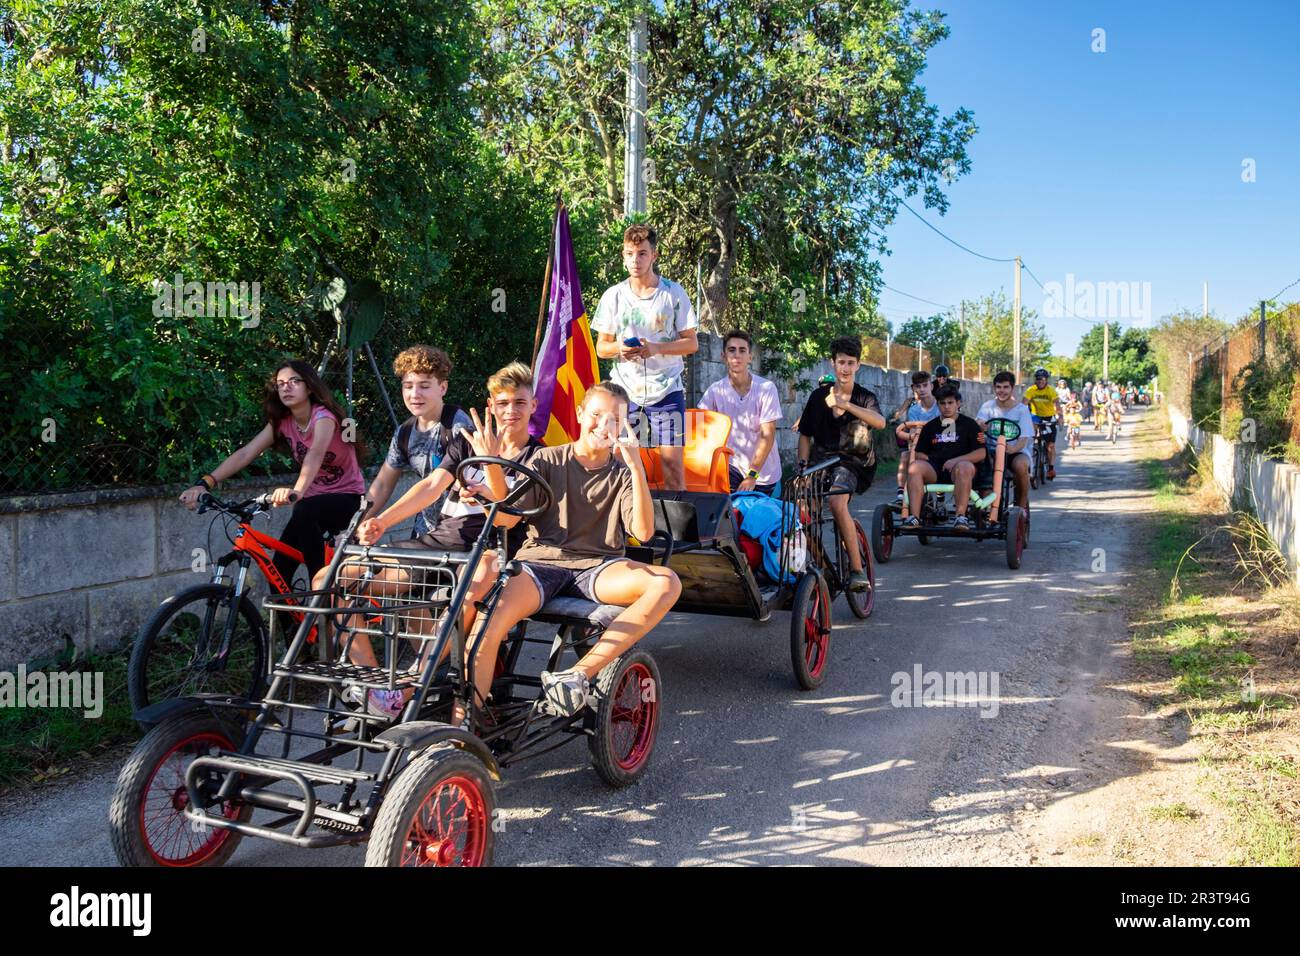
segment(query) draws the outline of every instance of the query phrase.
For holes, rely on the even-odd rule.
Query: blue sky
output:
[[[1030,2],[950,0],[918,6],[944,10],[952,35],[934,49],[921,82],[945,115],[962,106],[972,109],[979,131],[969,148],[973,171],[946,188],[952,203],[946,216],[923,208],[919,194],[908,203],[949,236],[987,256],[1021,256],[1043,283],[1122,282],[1149,283],[1152,319],[1182,308],[1201,309],[1203,280],[1209,282],[1211,311],[1233,320],[1300,276],[1300,62],[1293,50],[1300,27],[1300,3]],[[1012,266],[978,259],[957,250],[902,209],[887,235],[892,254],[882,262],[885,284],[946,305],[1012,286]],[[1091,323],[1066,316],[1045,321],[1057,354],[1071,354]],[[937,311],[886,290],[880,304],[896,329],[913,310]],[[1022,301],[1042,314],[1045,295],[1025,275]],[[1105,29],[1105,53],[1092,52],[1094,28]],[[1255,160],[1255,182],[1242,182],[1243,159]],[[1142,324],[1133,306],[1122,324]],[[1281,299],[1300,300],[1300,284]]]

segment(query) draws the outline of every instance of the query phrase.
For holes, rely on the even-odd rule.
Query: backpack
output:
[[[408,463],[411,455],[410,445],[411,438],[417,422],[417,416],[411,416],[398,429],[398,445]],[[460,407],[444,402],[444,407],[438,423],[449,433],[451,432],[456,414],[461,411]]]
[[[732,504],[740,519],[742,533],[757,541],[762,550],[762,570],[771,581],[778,583],[793,583],[807,565],[807,547],[802,528],[798,525],[796,505],[756,492],[740,492],[732,495]],[[781,535],[783,510],[787,541],[783,545],[790,549],[786,581],[780,581],[780,563],[783,544]]]

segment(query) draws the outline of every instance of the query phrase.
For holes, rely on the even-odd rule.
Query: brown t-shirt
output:
[[[555,499],[552,507],[529,522],[528,538],[515,556],[520,560],[540,562],[580,570],[594,567],[607,560],[624,556],[628,528],[632,523],[633,491],[632,474],[613,453],[606,465],[590,471],[576,459],[571,443],[538,449],[527,464],[550,484]],[[540,496],[535,488],[524,495],[516,507],[527,508],[540,504]]]

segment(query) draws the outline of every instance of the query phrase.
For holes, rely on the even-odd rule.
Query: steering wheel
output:
[[[534,470],[516,461],[492,456],[474,456],[461,461],[455,472],[456,481],[464,487],[467,483],[464,477],[466,471],[470,465],[495,465],[501,467],[504,471],[517,473],[521,478],[497,504],[499,512],[526,520],[532,519],[550,509],[554,501],[554,495],[548,483]],[[528,509],[517,509],[511,506],[523,496],[534,484],[538,487],[542,500],[539,505]]]
[[[1018,439],[1021,434],[1020,424],[1013,419],[1003,418],[994,418],[987,421],[986,432],[994,438],[1003,437],[1009,443]]]

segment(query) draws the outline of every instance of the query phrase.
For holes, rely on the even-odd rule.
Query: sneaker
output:
[[[1055,480],[1056,474],[1054,467],[1049,467],[1046,476],[1047,480]]]
[[[966,532],[970,530],[971,524],[966,515],[962,514],[956,516],[953,521],[953,530],[960,532]]]
[[[905,490],[901,487],[897,489],[894,505],[900,506],[904,503],[905,495]]]
[[[365,692],[365,711],[374,716],[384,717],[388,720],[395,720],[401,713],[405,705],[402,690],[370,690],[366,693],[362,687],[350,686],[343,692],[342,699],[349,704],[359,708]]]
[[[540,676],[543,697],[552,712],[558,716],[567,717],[575,715],[579,710],[589,705],[591,697],[590,682],[588,677],[580,671],[574,670],[555,672],[543,671]]]
[[[919,521],[916,515],[910,515],[902,521],[901,526],[910,528],[919,526]]]
[[[870,579],[865,570],[852,572],[849,576],[847,590],[854,592],[860,592],[869,591],[871,587]]]

